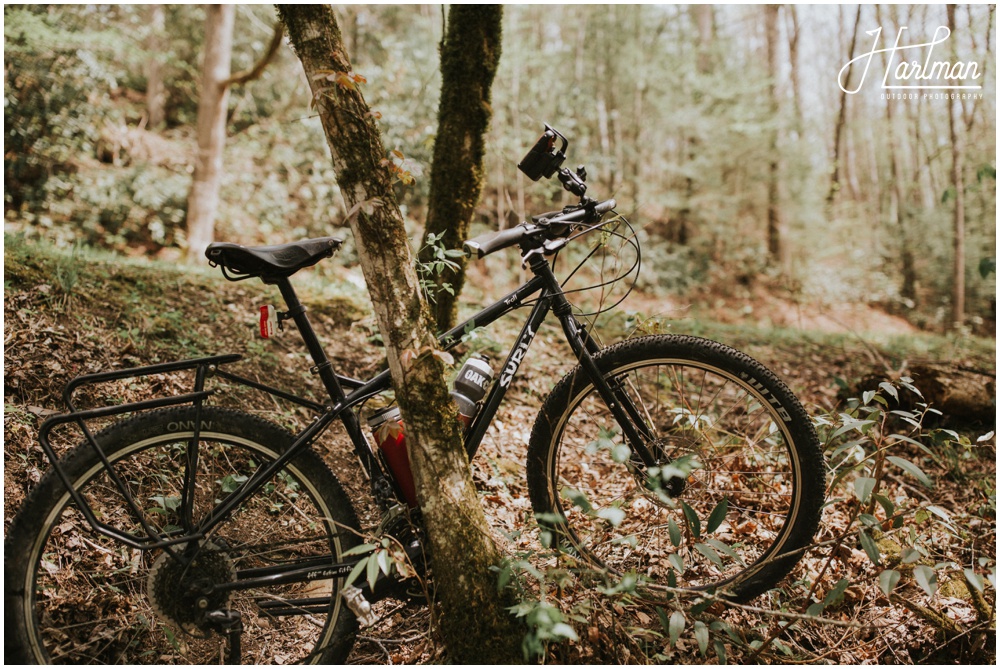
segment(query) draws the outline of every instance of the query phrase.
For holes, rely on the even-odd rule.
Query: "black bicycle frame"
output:
[[[392,388],[388,368],[366,381],[336,374],[288,278],[276,281],[289,310],[281,316],[294,321],[314,363],[312,371],[320,377],[332,403],[326,406],[229,372],[219,366],[240,359],[235,354],[78,377],[69,383],[63,396],[72,413],[48,419],[40,431],[40,442],[93,530],[144,551],[159,547],[173,554],[171,547],[208,537],[214,528],[324,432],[337,418],[343,423],[359,459],[375,490],[383,483],[395,486],[391,471],[382,468],[353,408],[370,398]],[[86,426],[84,420],[163,406],[194,403],[199,418],[202,403],[213,391],[203,390],[206,377],[213,375],[260,390],[316,411],[313,422],[297,435],[292,446],[253,475],[196,524],[188,511],[183,519],[183,536],[159,534],[148,524]],[[601,349],[577,319],[547,260],[540,253],[530,254],[536,243],[530,240],[521,246],[534,277],[512,292],[437,338],[444,351],[458,346],[468,330],[489,325],[525,304],[533,295],[538,295],[516,341],[512,346],[482,406],[466,433],[464,445],[471,462],[477,451],[539,329],[551,310],[559,319],[566,338],[586,375],[611,411],[633,451],[647,467],[656,464],[646,445],[650,437],[645,421],[621,388],[623,381],[605,380],[592,356]],[[100,523],[63,472],[47,440],[48,433],[55,425],[77,421],[148,536],[139,538]],[[76,411],[71,401],[71,393],[82,385],[116,379],[182,370],[196,369],[195,393],[88,411]],[[345,576],[361,557],[337,564],[332,556],[240,572],[236,581],[218,586],[224,589],[244,589],[270,584]],[[188,449],[183,494],[186,501],[193,497],[194,472],[197,465],[201,420],[196,419]]]
[[[540,326],[551,310],[559,318],[566,338],[587,375],[615,417],[631,447],[648,467],[656,463],[645,445],[649,435],[638,411],[623,393],[618,392],[604,379],[591,356],[601,349],[572,314],[572,309],[546,259],[536,256],[530,264],[534,277],[509,294],[449,331],[439,335],[438,340],[444,351],[456,347],[466,332],[475,327],[485,327],[520,307],[534,294],[540,293],[517,339],[509,352],[497,378],[465,437],[465,448],[471,460],[475,455]],[[317,417],[286,452],[259,471],[206,517],[196,530],[204,534],[240,505],[338,418],[343,422],[359,459],[370,478],[391,477],[391,473],[382,470],[352,408],[364,401],[391,388],[391,379],[387,368],[366,383],[335,373],[288,279],[282,279],[278,285],[289,309],[288,316],[294,320],[315,364],[313,371],[319,374],[334,404]],[[345,385],[354,389],[349,395],[343,391]],[[228,372],[219,372],[222,377],[233,378]]]

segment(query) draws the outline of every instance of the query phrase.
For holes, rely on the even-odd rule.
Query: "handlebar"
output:
[[[568,212],[564,210],[534,218],[532,223],[524,222],[510,229],[486,232],[464,242],[463,249],[466,255],[478,259],[502,249],[521,244],[525,239],[546,235],[553,236],[561,236],[565,234],[565,230],[553,235],[552,231],[562,225],[598,222],[603,215],[614,208],[618,203],[613,199],[603,201],[573,208]]]

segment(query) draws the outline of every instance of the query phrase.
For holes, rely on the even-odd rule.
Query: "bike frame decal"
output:
[[[510,354],[503,373],[499,382],[501,386],[507,387],[517,372],[520,364],[534,337],[535,333],[530,327],[526,327],[524,334]]]

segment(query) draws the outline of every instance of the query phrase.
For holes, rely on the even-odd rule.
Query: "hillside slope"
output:
[[[246,358],[232,368],[240,374],[317,399],[318,386],[294,332],[288,328],[272,341],[261,340],[257,333],[257,309],[266,302],[276,303],[276,291],[257,282],[228,283],[216,271],[88,253],[69,253],[7,236],[5,253],[4,478],[6,524],[47,466],[34,436],[43,417],[61,409],[58,399],[63,385],[75,375],[219,353],[242,353]],[[834,417],[844,391],[869,374],[903,370],[915,359],[935,359],[995,371],[994,343],[986,340],[897,334],[865,342],[851,335],[718,324],[689,315],[682,320],[646,321],[644,328],[714,338],[746,351],[783,376],[813,415]],[[533,538],[523,462],[526,444],[536,410],[557,379],[570,370],[572,361],[557,328],[546,325],[473,465],[489,519],[510,538],[509,552],[532,550]],[[357,286],[323,267],[305,273],[296,284],[331,358],[341,373],[368,378],[383,363],[363,293]],[[926,661],[936,653],[935,631],[884,598],[876,601],[878,575],[856,547],[844,574],[862,589],[849,589],[842,615],[897,620],[900,629],[840,647],[821,657],[854,664],[867,659]],[[980,554],[979,543],[994,535],[995,520],[986,491],[995,489],[994,440],[987,440],[951,471],[924,468],[938,481],[933,500],[976,526],[975,537],[945,537],[942,549],[949,555]],[[432,638],[425,606],[395,604],[379,610],[386,618],[359,643],[354,658],[362,662],[438,662],[444,659]],[[367,527],[379,520],[348,444],[333,428],[316,445],[348,489]],[[149,383],[117,382],[85,398],[89,404],[126,402],[187,391],[191,377],[176,375]],[[289,427],[302,426],[309,417],[302,411],[260,393],[228,388],[214,402],[250,410]],[[639,660],[607,649],[603,626],[589,642],[554,652],[553,659],[564,662],[618,662]],[[508,317],[474,344],[499,355],[516,339],[518,322]],[[635,331],[637,312],[625,310],[599,322],[599,334],[608,343]],[[850,496],[829,507],[817,540],[828,542],[844,523]],[[796,651],[825,639],[823,630],[797,638]],[[647,625],[656,612],[638,610],[629,624]],[[729,617],[750,629],[762,621],[735,615]],[[80,439],[65,434],[54,445],[62,450]],[[655,309],[655,300],[640,298],[637,302],[648,314]],[[697,657],[673,651],[673,662],[697,661]],[[977,426],[968,432],[973,438],[992,427]],[[799,570],[816,567],[816,560],[804,560]],[[418,639],[401,645],[396,639]]]

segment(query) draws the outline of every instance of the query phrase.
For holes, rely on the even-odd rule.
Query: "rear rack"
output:
[[[205,390],[205,381],[216,373],[218,366],[239,361],[242,356],[238,354],[224,354],[207,357],[79,376],[67,383],[62,398],[70,412],[49,417],[40,427],[38,438],[43,451],[72,498],[94,531],[119,541],[131,547],[143,550],[162,548],[169,550],[170,546],[203,538],[202,533],[186,534],[182,531],[158,533],[150,524],[94,437],[85,421],[177,405],[193,404],[196,411],[192,441],[197,444],[201,427],[200,413],[204,400],[213,395],[215,390]],[[88,503],[74,487],[49,441],[49,433],[55,428],[66,423],[77,423],[134,516],[142,526],[145,536],[138,536],[124,532],[99,521]],[[116,380],[142,377],[195,369],[195,378],[193,392],[131,403],[80,410],[73,403],[73,394],[81,388]]]

